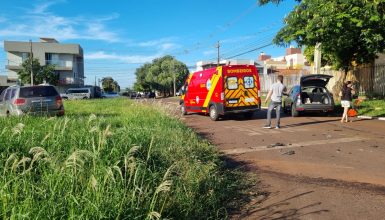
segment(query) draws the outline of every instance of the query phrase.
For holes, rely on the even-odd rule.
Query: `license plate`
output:
[[[255,98],[251,97],[247,98],[245,98],[245,102],[255,102]]]
[[[228,100],[229,105],[230,104],[234,104],[238,103],[238,100]]]

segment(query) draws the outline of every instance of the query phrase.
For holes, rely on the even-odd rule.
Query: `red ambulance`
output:
[[[251,118],[256,111],[260,109],[261,105],[261,100],[259,94],[260,86],[258,73],[256,67],[253,65],[226,65],[195,72],[190,74],[185,83],[180,102],[182,115],[191,112],[205,113],[209,114],[210,118],[215,121],[219,119],[219,117],[229,113],[242,113],[246,117]]]

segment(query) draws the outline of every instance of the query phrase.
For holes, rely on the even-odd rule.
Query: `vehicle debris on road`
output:
[[[295,151],[293,150],[289,150],[291,151],[288,151],[280,154],[283,155],[294,155],[295,153]]]
[[[267,148],[271,148],[281,146],[287,146],[283,143],[278,143],[280,142],[277,143],[268,145]]]

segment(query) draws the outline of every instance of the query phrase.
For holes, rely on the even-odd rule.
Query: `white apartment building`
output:
[[[32,51],[33,57],[38,59],[41,65],[51,64],[55,65],[55,71],[59,76],[59,84],[58,86],[59,90],[63,91],[71,87],[79,87],[84,85],[84,67],[83,50],[79,44],[62,44],[52,38],[40,38],[40,42],[4,41],[4,49],[6,53],[7,60],[6,61],[6,67],[8,78],[8,82],[16,82],[18,78],[17,72],[21,69],[21,64],[27,59]]]

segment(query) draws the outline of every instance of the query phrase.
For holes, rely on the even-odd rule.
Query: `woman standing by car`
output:
[[[352,82],[350,81],[346,81],[348,82],[344,83],[343,87],[340,93],[341,101],[341,105],[344,109],[343,115],[342,116],[341,123],[348,122],[348,111],[351,106],[352,98],[352,97],[355,93],[355,91],[352,87]]]

